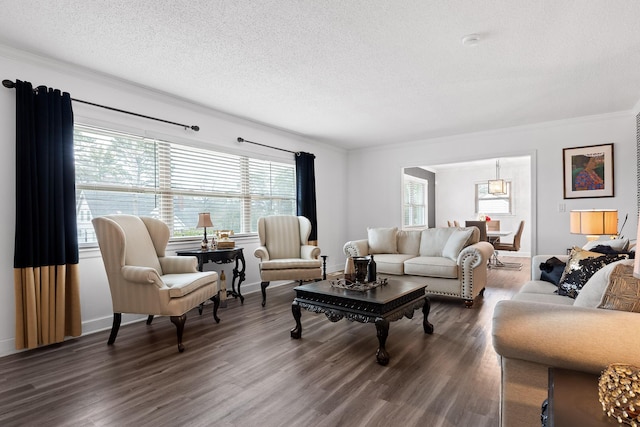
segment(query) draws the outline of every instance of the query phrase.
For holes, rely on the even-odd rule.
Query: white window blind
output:
[[[75,124],[74,139],[75,153],[77,205],[79,243],[96,243],[91,221],[92,217],[121,213],[155,217],[168,224],[173,237],[200,236],[203,230],[195,228],[199,212],[210,212],[214,229],[232,230],[237,234],[249,234],[257,232],[257,219],[262,216],[277,214],[296,214],[295,164],[281,163],[205,149]]]
[[[427,198],[426,194],[427,190],[427,181],[415,178],[409,175],[405,175],[404,184],[404,202],[403,207],[404,227],[411,227],[426,226],[427,222],[426,209],[426,202]]]

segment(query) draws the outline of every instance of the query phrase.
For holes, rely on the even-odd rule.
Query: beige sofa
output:
[[[368,228],[368,239],[357,240],[346,242],[343,248],[345,255],[354,257],[374,255],[378,273],[393,275],[408,275],[428,278],[427,294],[459,298],[463,299],[468,307],[471,307],[476,297],[483,292],[487,279],[487,263],[493,253],[493,247],[487,242],[479,242],[479,230],[475,227],[464,228],[452,227],[433,228],[421,230],[399,230],[395,227],[388,228]]]
[[[640,342],[637,338],[640,330],[640,314],[610,309],[597,308],[601,301],[611,273],[617,264],[631,264],[633,260],[619,261],[603,268],[591,277],[576,299],[554,293],[558,287],[551,283],[540,280],[540,264],[549,259],[552,255],[540,255],[532,257],[532,280],[524,284],[519,293],[511,299],[498,302],[494,311],[492,332],[494,348],[498,354],[501,365],[501,393],[500,398],[501,426],[506,427],[540,426],[541,404],[548,396],[548,367],[557,367],[599,374],[610,363],[619,362],[640,366]],[[558,259],[565,261],[569,257],[556,255]]]

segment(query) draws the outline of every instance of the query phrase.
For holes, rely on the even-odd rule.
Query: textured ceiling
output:
[[[631,109],[640,99],[640,0],[526,0],[409,0],[399,1],[359,0],[166,1],[154,0],[0,0],[0,43],[92,69],[202,104],[211,108],[347,148],[398,143],[436,137]],[[461,37],[474,32],[482,37],[477,47],[462,46]]]

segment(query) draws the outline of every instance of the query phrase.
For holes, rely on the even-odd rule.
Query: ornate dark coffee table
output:
[[[291,331],[291,338],[298,339],[302,337],[301,314],[301,308],[316,313],[324,313],[330,321],[337,322],[343,318],[363,323],[375,323],[379,343],[379,347],[376,353],[377,362],[382,365],[387,365],[389,361],[389,355],[385,348],[386,341],[389,330],[389,322],[398,320],[404,317],[412,318],[415,310],[422,307],[423,315],[423,329],[426,334],[432,334],[434,329],[432,324],[427,320],[430,309],[430,302],[425,293],[426,283],[418,283],[389,277],[387,284],[367,291],[349,290],[332,286],[328,280],[301,285],[294,288],[296,296],[292,304],[292,313],[297,325]]]

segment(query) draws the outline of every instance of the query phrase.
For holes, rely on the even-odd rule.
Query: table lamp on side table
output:
[[[204,213],[199,213],[197,228],[204,228],[204,237],[201,243],[201,247],[204,251],[208,249],[208,244],[206,227],[213,227],[209,211]]]

